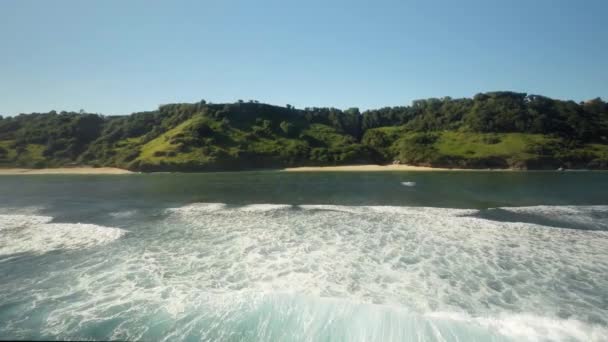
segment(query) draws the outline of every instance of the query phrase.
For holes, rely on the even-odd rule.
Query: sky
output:
[[[608,1],[516,0],[374,1],[288,0],[264,1],[203,0],[195,1],[115,0],[94,1],[66,0],[41,1],[23,0],[0,0],[0,115],[58,110],[84,111],[113,115],[156,109],[160,104],[206,100],[215,103],[254,99],[262,102],[280,105],[290,104],[298,108],[317,106],[366,109],[409,104],[416,99],[434,97],[470,97],[479,92],[502,90],[518,91],[580,101],[597,97],[608,98]]]

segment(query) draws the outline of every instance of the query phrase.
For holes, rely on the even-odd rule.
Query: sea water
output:
[[[608,341],[608,173],[492,172],[302,173],[255,172],[236,173],[97,176],[0,176],[0,339],[16,339],[302,341]]]

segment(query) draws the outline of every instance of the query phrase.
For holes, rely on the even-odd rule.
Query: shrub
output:
[[[501,141],[500,137],[493,135],[486,135],[482,138],[482,142],[483,142],[486,144],[497,144],[501,142]]]
[[[327,148],[313,148],[310,153],[310,158],[312,161],[325,162],[331,161],[330,160],[329,154]]]
[[[295,126],[291,123],[284,121],[282,121],[279,126],[280,126],[281,130],[285,135],[289,137],[294,135],[295,133]]]
[[[125,162],[129,162],[135,159],[139,156],[139,150],[133,150],[129,152],[123,159]]]

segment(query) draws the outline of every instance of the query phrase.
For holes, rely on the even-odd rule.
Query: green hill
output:
[[[233,170],[295,166],[401,162],[411,164],[450,167],[489,168],[553,169],[558,167],[608,169],[608,104],[599,98],[582,103],[556,100],[536,95],[508,92],[494,92],[476,95],[473,99],[431,99],[414,101],[411,106],[381,108],[361,113],[355,108],[344,111],[333,108],[311,108],[299,109],[262,104],[255,101],[224,104],[195,103],[161,105],[158,110],[122,116],[106,116],[86,113],[58,112],[24,114],[0,119],[0,167],[48,167],[74,165],[114,166],[142,171],[184,171]]]

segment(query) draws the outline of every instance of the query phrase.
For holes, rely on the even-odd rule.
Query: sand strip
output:
[[[0,168],[0,175],[34,175],[57,174],[104,174],[129,174],[133,172],[126,170],[117,168],[107,167],[101,167],[97,168],[89,167],[65,167],[63,168],[51,168],[35,169],[13,168]]]
[[[448,168],[441,168],[407,165],[394,165],[359,165],[337,166],[304,167],[285,168],[281,171],[294,172],[302,172],[325,171],[491,171],[514,171],[511,169],[470,169]]]

